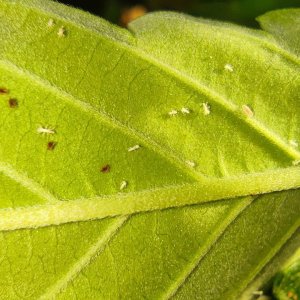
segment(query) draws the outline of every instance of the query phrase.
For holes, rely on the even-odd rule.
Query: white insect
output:
[[[52,135],[56,133],[55,129],[43,127],[41,126],[37,128],[37,132],[40,134],[45,135]]]
[[[183,107],[182,109],[181,107],[181,112],[184,114],[190,114],[191,112],[189,108]]]
[[[128,152],[136,151],[137,150],[141,148],[141,146],[139,145],[135,145],[133,146],[129,148],[128,147]]]
[[[233,66],[230,64],[225,64],[224,68],[226,71],[233,72],[234,70]]]
[[[196,167],[196,163],[193,161],[187,160],[186,163],[189,167],[195,168]]]
[[[242,110],[245,116],[250,118],[254,116],[254,113],[251,108],[247,105],[242,105]]]
[[[47,24],[48,27],[52,27],[56,24],[55,23],[53,19],[49,19],[48,23]]]
[[[60,27],[57,33],[59,37],[65,37],[66,33],[66,31],[64,27],[62,27],[64,26]]]
[[[208,103],[204,103],[202,104],[203,106],[203,112],[205,116],[210,114],[211,112],[210,105]]]
[[[167,113],[171,116],[173,116],[177,115],[178,111],[176,110],[172,110],[169,112]]]
[[[262,296],[264,294],[263,291],[255,291],[251,293],[254,295],[257,296]]]
[[[300,165],[300,160],[294,160],[293,163],[294,166],[296,166]]]
[[[289,144],[293,147],[297,148],[298,146],[298,142],[294,140],[289,140]]]
[[[127,187],[128,183],[127,181],[122,181],[120,185],[120,190],[123,190]]]

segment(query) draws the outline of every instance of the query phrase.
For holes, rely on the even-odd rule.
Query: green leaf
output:
[[[300,10],[287,10],[270,13],[260,19],[266,31],[281,22],[280,31],[266,32],[174,13],[152,13],[131,23],[128,30],[119,28],[86,13],[53,2],[32,0],[18,1],[0,0],[0,121],[0,231],[0,299],[138,299],[142,298],[221,299],[251,299],[254,291],[263,288],[280,266],[300,244],[299,238],[300,212],[299,197],[300,193],[299,150],[296,143],[300,141],[300,84],[297,34],[284,24],[299,24]]]
[[[300,263],[299,259],[298,259],[277,275],[274,281],[274,284],[273,291],[277,299],[282,299],[286,300],[291,299],[298,299],[300,296]]]
[[[274,36],[283,47],[293,52],[297,55],[300,55],[300,39],[299,35],[300,25],[299,14],[299,10],[285,9],[287,10],[280,10],[271,12],[264,15],[258,18],[262,28],[267,31],[274,35]]]

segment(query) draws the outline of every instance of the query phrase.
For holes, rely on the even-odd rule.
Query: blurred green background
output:
[[[128,21],[142,14],[146,11],[165,10],[169,10],[185,12],[195,16],[199,16],[216,19],[230,21],[248,26],[257,27],[257,23],[255,21],[255,17],[260,15],[267,11],[275,9],[291,7],[300,7],[300,0],[100,0],[96,1],[82,0],[58,0],[61,2],[89,11],[106,19],[114,23],[126,26]]]

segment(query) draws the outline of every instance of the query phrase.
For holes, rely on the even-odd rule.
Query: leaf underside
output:
[[[32,0],[18,1],[0,0],[0,231],[0,299],[161,299],[252,299],[254,290],[262,289],[282,264],[300,245],[300,193],[299,150],[296,142],[300,140],[300,57],[300,9],[293,9],[271,12],[257,19],[264,30],[252,30],[230,24],[206,20],[175,13],[155,13],[147,15],[131,23],[128,30],[119,28],[86,13],[54,2]]]

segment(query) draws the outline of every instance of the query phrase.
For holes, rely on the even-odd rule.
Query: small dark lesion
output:
[[[47,150],[52,151],[54,150],[57,144],[57,142],[53,141],[49,141],[47,144]]]
[[[7,88],[1,87],[0,88],[0,95],[5,95],[9,93],[9,90]]]
[[[101,169],[101,172],[104,173],[109,173],[111,168],[109,164],[104,165]]]
[[[18,106],[18,100],[13,98],[10,98],[8,101],[9,107],[12,108],[17,108]]]

